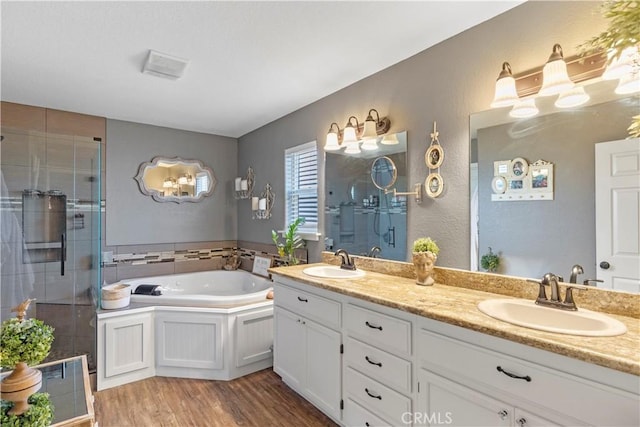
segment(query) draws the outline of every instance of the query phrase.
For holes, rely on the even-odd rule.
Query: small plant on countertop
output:
[[[413,252],[432,252],[436,257],[439,253],[439,248],[435,241],[429,237],[424,238],[419,238],[414,241],[413,246]]]
[[[295,250],[305,246],[305,242],[297,233],[298,228],[305,222],[305,217],[299,217],[288,226],[286,231],[283,235],[285,242],[281,242],[277,231],[272,230],[272,239],[277,248],[279,255],[284,258],[287,265],[296,265],[299,263],[299,259],[295,255]]]
[[[489,272],[496,272],[500,263],[500,259],[499,255],[492,252],[492,248],[489,246],[489,252],[485,254],[481,257],[481,267]]]

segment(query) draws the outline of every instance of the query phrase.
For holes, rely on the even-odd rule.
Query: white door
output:
[[[634,292],[640,292],[640,138],[621,140],[595,144],[596,211],[596,250],[597,278],[604,281],[598,285],[604,288]]]
[[[306,363],[305,350],[304,345],[306,332],[300,316],[276,306],[274,310],[275,327],[274,325],[274,371],[281,376],[284,381],[291,387],[301,393],[304,382],[304,375]]]
[[[314,399],[316,404],[325,412],[335,419],[340,419],[341,381],[341,357],[340,352],[341,334],[309,320],[303,320],[306,327],[306,355],[307,359],[305,392]]]

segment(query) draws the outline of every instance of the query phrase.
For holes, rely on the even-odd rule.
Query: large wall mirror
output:
[[[159,202],[173,202],[177,203],[188,202],[198,202],[213,193],[216,183],[216,179],[212,169],[206,166],[200,160],[187,160],[177,157],[173,158],[155,157],[149,162],[145,162],[140,165],[135,179],[138,183],[141,192]]]
[[[508,117],[509,107],[477,113],[470,116],[471,154],[471,270],[478,270],[480,257],[490,248],[501,257],[498,273],[526,277],[540,277],[548,271],[561,276],[568,282],[573,265],[580,264],[585,272],[577,278],[580,284],[587,279],[601,278],[605,272],[600,263],[606,259],[597,259],[597,229],[607,227],[596,223],[596,206],[602,206],[603,201],[596,196],[596,164],[608,161],[596,156],[596,147],[599,143],[626,139],[631,118],[640,111],[640,100],[639,96],[619,95],[614,94],[617,81],[599,81],[584,86],[591,99],[589,103],[572,109],[559,109],[554,106],[555,97],[535,98],[541,113],[533,118],[516,120]],[[492,195],[503,191],[511,185],[509,178],[498,189],[493,183],[500,165],[511,165],[516,158],[529,164],[541,160],[553,163],[553,200],[492,201]],[[628,196],[636,198],[635,207],[629,212],[631,224],[626,251],[629,257],[639,259],[638,202],[638,185]],[[598,287],[638,292],[637,276],[624,284],[616,285],[606,280]],[[629,157],[629,166],[640,159],[637,151]],[[514,193],[520,191],[515,184]]]
[[[407,190],[407,131],[397,133],[395,138],[386,138],[390,141],[398,142],[390,145],[378,143],[378,150],[362,151],[358,154],[346,154],[342,152],[326,152],[325,167],[325,248],[330,251],[342,248],[353,254],[360,255],[378,256],[382,258],[406,261],[407,233],[407,197],[385,194],[384,187],[392,181],[395,172],[395,183],[391,183],[400,193]],[[373,181],[373,177],[382,179],[377,186]],[[376,247],[380,249],[371,251]]]

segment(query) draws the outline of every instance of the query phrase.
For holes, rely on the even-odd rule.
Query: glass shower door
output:
[[[101,198],[101,141],[85,137],[46,134],[3,127],[0,157],[2,168],[2,220],[12,224],[13,230],[2,235],[2,262],[1,281],[2,319],[11,317],[10,309],[26,297],[37,299],[27,316],[39,318],[55,328],[55,339],[48,361],[87,353],[90,369],[95,369],[95,310],[97,306],[97,293],[101,279],[100,260]],[[4,255],[14,255],[16,262],[6,264]],[[18,255],[17,250],[20,246],[22,254]]]

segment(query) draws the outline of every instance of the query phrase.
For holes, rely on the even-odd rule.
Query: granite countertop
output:
[[[270,268],[269,272],[313,286],[404,311],[465,328],[527,345],[634,375],[640,375],[640,353],[638,349],[640,341],[640,319],[610,314],[608,315],[624,323],[628,330],[625,334],[613,337],[592,337],[576,336],[540,331],[514,325],[490,317],[477,310],[477,304],[484,300],[494,298],[509,298],[502,295],[454,286],[449,286],[436,283],[432,286],[418,286],[413,279],[368,271],[364,277],[350,280],[317,278],[306,275],[301,271],[309,266],[330,264],[317,264]]]

